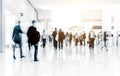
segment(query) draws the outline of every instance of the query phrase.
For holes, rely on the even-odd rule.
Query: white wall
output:
[[[0,0],[0,53],[2,50],[2,0]]]

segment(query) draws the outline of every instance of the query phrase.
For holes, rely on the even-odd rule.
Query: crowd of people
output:
[[[90,50],[92,48],[93,50],[95,43],[94,45],[96,37],[98,38],[98,43],[99,45],[101,40],[102,42],[102,32],[99,32],[97,36],[95,35],[94,31],[90,31],[88,35],[88,42],[86,38],[87,38],[85,31],[83,31],[78,34],[79,33],[72,34],[72,32],[68,32],[64,33],[64,32],[60,27],[59,31],[56,27],[54,30],[51,35],[47,35],[45,30],[42,31],[44,32],[40,34],[40,33],[35,26],[36,21],[34,20],[33,19],[32,24],[28,29],[27,34],[26,34],[28,38],[28,45],[29,51],[31,50],[31,46],[34,46],[35,49],[34,54],[34,61],[38,61],[37,54],[38,56],[38,45],[41,38],[42,42],[42,47],[45,48],[47,40],[47,38],[48,36],[50,43],[52,40],[55,51],[57,49],[59,49],[59,50],[64,48],[64,44],[65,42],[65,46],[70,46],[72,45],[72,41],[74,41],[75,44],[73,45],[78,46],[78,44],[81,46],[86,46],[88,43],[89,45]],[[24,58],[25,57],[22,52],[22,38],[21,34],[24,32],[21,30],[20,24],[20,21],[18,21],[18,23],[14,28],[12,36],[12,40],[14,41],[15,45],[13,45],[13,59],[16,59],[15,52],[16,45],[19,45],[20,51],[20,58]],[[103,37],[104,37],[103,39],[104,43],[104,47],[107,47],[107,36],[106,32],[104,32]],[[110,36],[113,37],[113,34]]]

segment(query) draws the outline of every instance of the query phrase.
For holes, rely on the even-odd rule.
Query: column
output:
[[[3,1],[4,0],[0,0],[0,52],[3,52],[4,50],[4,35],[5,37],[4,33],[5,35],[4,24],[4,14],[3,7],[4,9],[3,4],[4,6]]]
[[[2,0],[0,0],[0,53],[2,50]]]

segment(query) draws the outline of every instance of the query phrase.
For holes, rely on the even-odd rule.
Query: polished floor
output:
[[[88,47],[88,45],[84,46],[74,46],[74,44],[71,46],[65,46],[64,44],[64,49],[60,50],[59,49],[55,50],[54,49],[52,45],[52,43],[47,43],[47,46],[43,49],[40,42],[39,46],[39,50],[38,57],[39,61],[38,62],[34,62],[33,59],[34,48],[32,47],[31,51],[28,51],[27,43],[23,45],[23,50],[24,54],[26,57],[22,59],[19,58],[19,50],[17,47],[16,52],[16,58],[18,59],[14,60],[12,57],[12,47],[6,47],[4,52],[2,53],[0,53],[0,76],[120,76],[120,47],[113,46],[109,46],[106,50],[106,48],[101,48],[101,47],[96,45],[95,48],[90,50]]]

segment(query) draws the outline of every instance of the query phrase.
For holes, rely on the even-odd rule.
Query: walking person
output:
[[[26,57],[23,55],[22,48],[22,33],[23,33],[21,29],[20,22],[19,20],[18,23],[14,28],[12,36],[12,40],[14,41],[15,45],[13,45],[13,59],[16,59],[15,52],[16,45],[19,45],[20,51],[20,58]]]
[[[63,41],[65,38],[64,32],[60,29],[58,35],[59,47],[59,49],[63,49]]]
[[[94,43],[96,35],[95,34],[93,31],[90,31],[89,34],[89,42],[90,40],[89,44],[89,48],[94,48]]]
[[[44,29],[43,31],[42,39],[43,45],[43,49],[45,47],[46,43],[46,34]]]
[[[38,53],[38,43],[40,39],[40,33],[38,32],[36,27],[34,27],[36,22],[34,19],[32,22],[32,26],[30,26],[27,33],[28,39],[28,43],[29,51],[32,45],[33,45],[35,49],[34,56],[34,61],[38,61],[37,55]]]
[[[83,42],[83,36],[81,32],[79,38],[80,43],[81,47],[83,43],[82,40]]]
[[[71,45],[73,36],[72,33],[72,31],[69,35],[69,45]]]
[[[67,47],[68,45],[69,39],[69,35],[67,31],[65,37],[65,43]]]
[[[76,33],[74,37],[75,41],[75,45],[77,46],[79,41],[79,37],[77,33]]]
[[[85,47],[86,44],[86,40],[85,42],[86,36],[86,34],[83,30],[82,35],[83,40],[84,44]]]
[[[108,33],[104,32],[104,47],[107,47],[107,34]]]
[[[56,50],[57,48],[57,39],[56,41],[57,37],[56,39],[57,35],[57,29],[56,27],[52,34],[53,38],[53,45]]]

